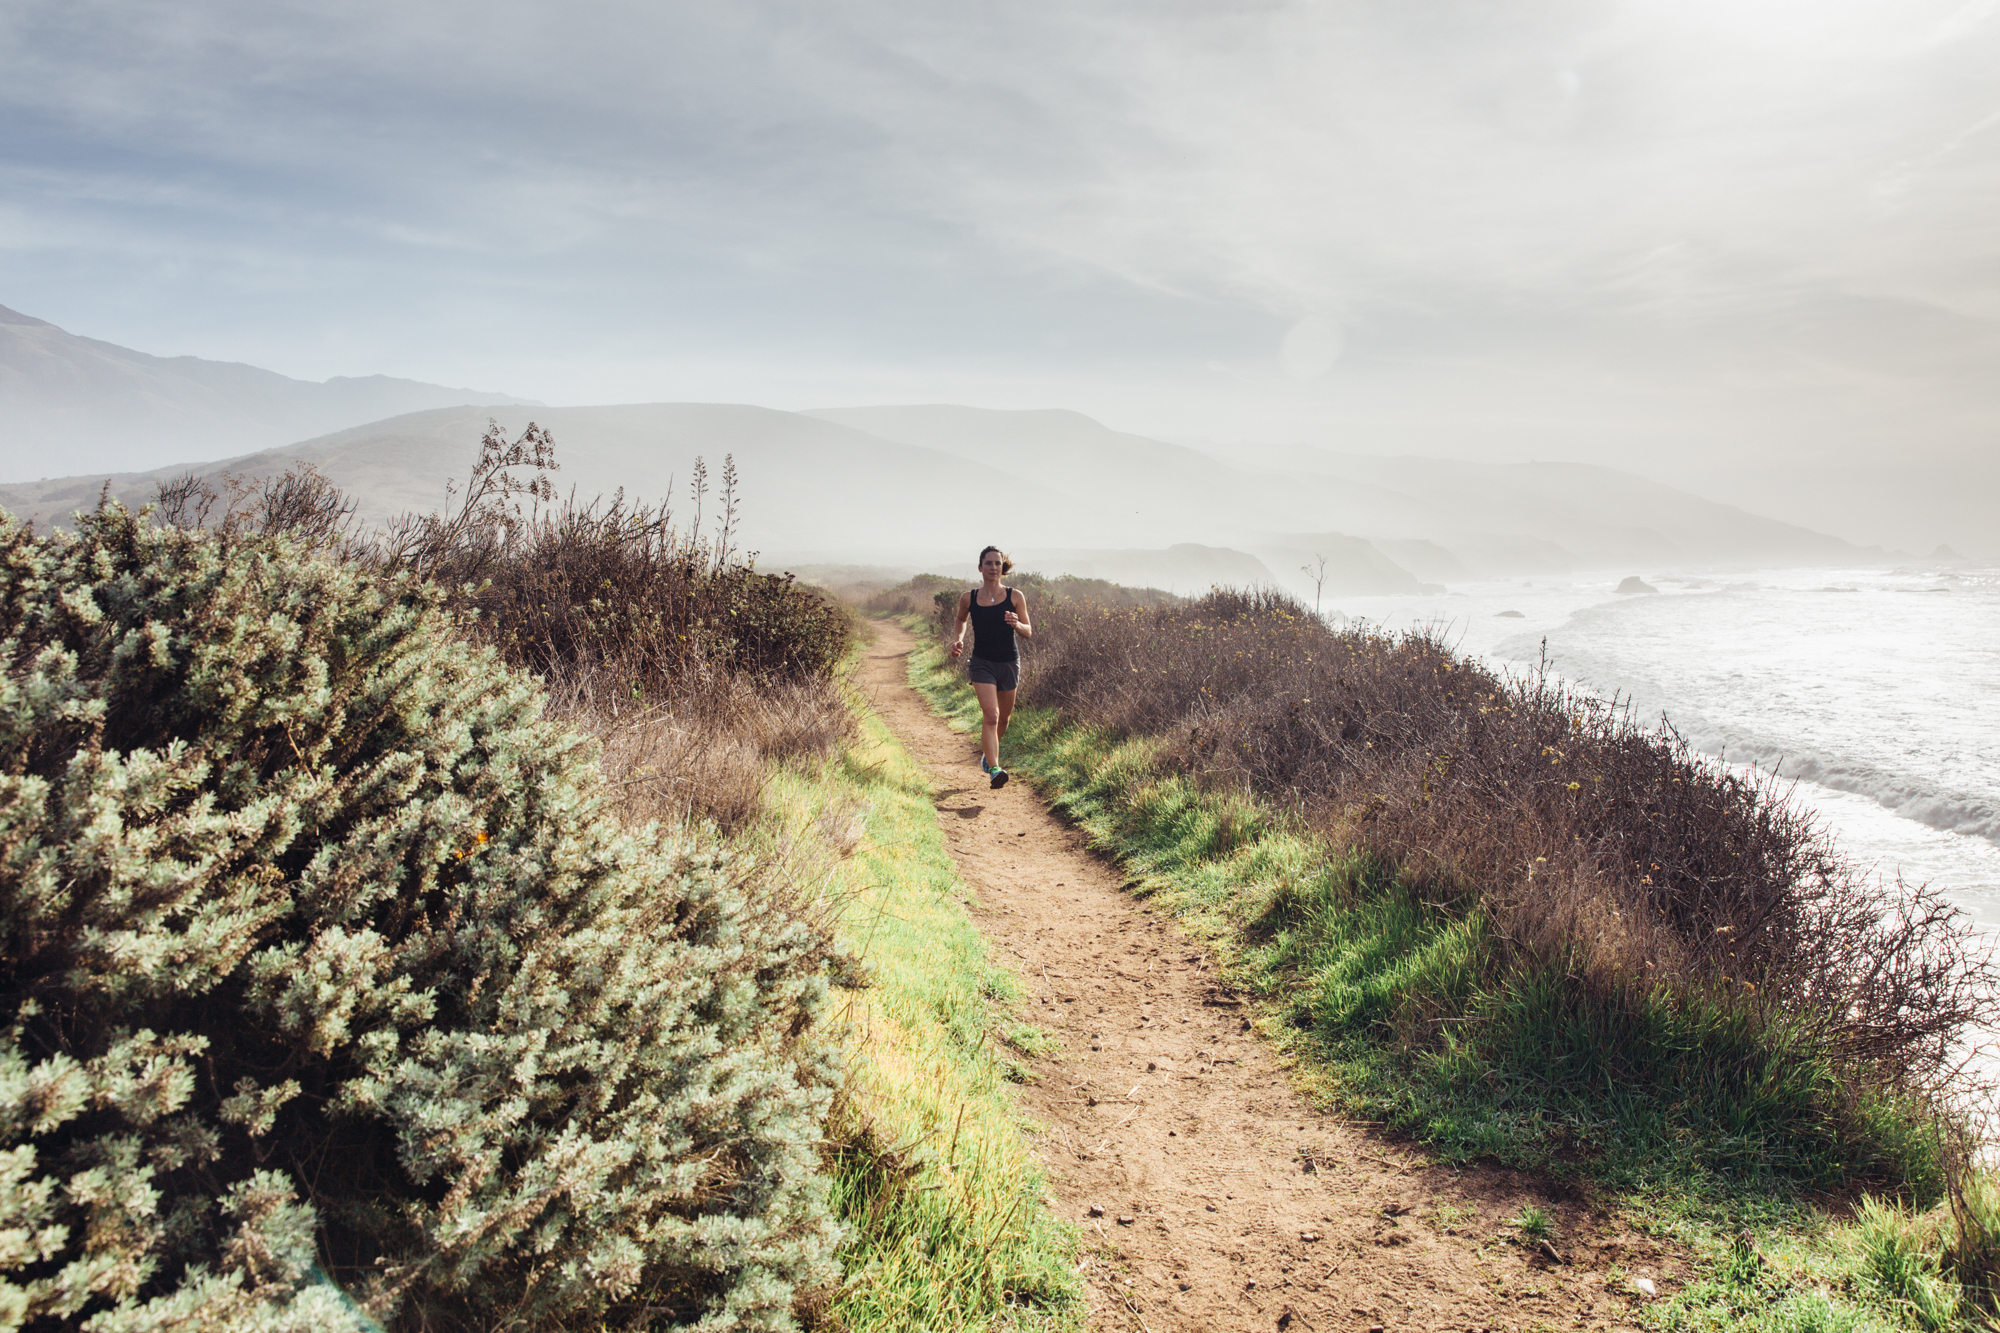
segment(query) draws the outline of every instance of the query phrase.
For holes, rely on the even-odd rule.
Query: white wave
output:
[[[1771,635],[1777,611],[1799,614],[1800,602],[1776,603],[1775,591],[1738,584],[1722,589],[1664,598],[1586,606],[1548,636],[1553,664],[1565,680],[1629,702],[1637,719],[1667,719],[1699,752],[1870,799],[1896,815],[1942,831],[1975,836],[2000,845],[2000,794],[1993,787],[1992,737],[1956,735],[1954,716],[1907,697],[1919,686],[1873,679],[1882,670],[1879,661],[1848,659],[1828,648],[1798,664],[1796,681],[1781,671],[1758,672],[1752,655],[1708,635]],[[1524,661],[1539,654],[1540,636],[1520,635],[1496,645],[1498,655]],[[1897,695],[1896,702],[1865,708],[1870,695]],[[1966,679],[1951,683],[1962,691],[1992,684]],[[1784,627],[1794,634],[1820,628],[1792,622]],[[1746,660],[1740,668],[1724,661],[1733,650]],[[1968,748],[1980,762],[1959,762]]]
[[[1870,798],[1896,815],[1944,831],[1980,837],[2000,845],[2000,810],[1991,799],[1904,774],[1884,771],[1863,762],[1784,746],[1761,738],[1720,734],[1684,734],[1700,751],[1769,772]]]

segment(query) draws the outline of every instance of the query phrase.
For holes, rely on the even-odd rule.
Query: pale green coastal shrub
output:
[[[412,580],[382,581],[276,542],[157,528],[110,504],[64,535],[39,538],[0,518],[0,1328],[323,1330],[359,1326],[361,1313],[402,1329],[786,1328],[795,1291],[831,1280],[836,1240],[815,1158],[832,1073],[808,1029],[824,993],[821,943],[781,913],[745,910],[742,867],[608,819],[592,745],[544,720],[534,683],[457,638],[434,593]]]

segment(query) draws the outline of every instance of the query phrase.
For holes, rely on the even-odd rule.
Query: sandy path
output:
[[[1019,1017],[1058,1038],[1059,1050],[1029,1064],[1037,1077],[1023,1091],[1061,1211],[1085,1228],[1092,1329],[1189,1330],[1509,1330],[1632,1327],[1637,1299],[1612,1267],[1671,1291],[1685,1265],[1651,1240],[1617,1228],[1583,1200],[1554,1200],[1514,1173],[1447,1170],[1366,1130],[1312,1112],[1239,1008],[1218,992],[1203,953],[1170,923],[1121,891],[1121,876],[1021,782],[993,792],[971,758],[977,741],[949,730],[907,683],[908,631],[886,622],[866,656],[860,683],[888,724],[934,777],[939,816],[983,930],[1029,987]],[[1554,1218],[1555,1259],[1519,1244],[1505,1221],[1533,1202]]]

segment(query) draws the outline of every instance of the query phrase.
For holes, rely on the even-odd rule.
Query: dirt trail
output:
[[[1117,867],[1086,850],[1080,833],[1059,821],[1025,782],[993,792],[972,758],[977,740],[951,731],[907,684],[908,631],[888,623],[867,653],[860,682],[883,718],[934,777],[938,813],[983,930],[1029,987],[1018,1017],[1057,1038],[1059,1049],[1028,1064],[1036,1077],[1023,1091],[1061,1211],[1085,1227],[1091,1329],[1234,1331],[1613,1329],[1635,1326],[1639,1301],[1628,1279],[1651,1278],[1665,1295],[1685,1266],[1657,1242],[1618,1228],[1583,1200],[1552,1198],[1514,1173],[1443,1168],[1366,1130],[1311,1111],[1241,1009],[1218,991],[1204,953],[1173,925],[1122,891]],[[1533,1249],[1507,1221],[1531,1203],[1550,1214],[1553,1245]]]

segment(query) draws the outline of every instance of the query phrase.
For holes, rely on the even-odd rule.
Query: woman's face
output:
[[[980,570],[983,577],[999,578],[1004,569],[1004,559],[998,552],[989,552],[980,559]]]

